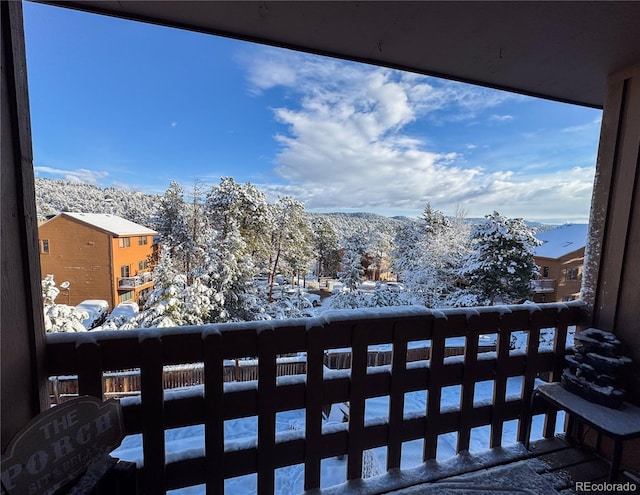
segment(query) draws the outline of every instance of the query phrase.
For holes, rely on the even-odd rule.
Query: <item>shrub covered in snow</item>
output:
[[[55,303],[55,299],[59,295],[60,291],[56,286],[53,275],[48,274],[42,282],[42,293],[44,305],[44,324],[46,333],[67,332],[83,332],[87,330],[82,322],[89,317],[88,313],[84,311],[78,311],[75,307],[67,305]]]

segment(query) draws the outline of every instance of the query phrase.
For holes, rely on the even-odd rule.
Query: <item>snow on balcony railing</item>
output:
[[[548,292],[552,292],[555,290],[556,280],[554,279],[538,279],[532,281],[532,285],[533,291],[537,293]]]
[[[472,430],[481,427],[491,428],[487,448],[501,446],[504,424],[518,420],[517,441],[525,441],[530,415],[546,413],[543,436],[550,437],[555,433],[555,415],[537,402],[533,411],[530,400],[537,375],[549,372],[552,380],[558,379],[563,366],[568,326],[580,323],[583,303],[564,303],[430,311],[418,306],[375,310],[331,311],[318,318],[174,328],[47,335],[48,375],[77,375],[79,393],[104,398],[104,372],[139,369],[141,395],[122,400],[126,433],[142,433],[141,479],[144,493],[160,493],[187,486],[206,484],[208,493],[225,493],[225,479],[256,473],[258,494],[274,494],[276,470],[287,466],[304,465],[304,490],[320,488],[321,460],[346,455],[346,478],[353,481],[363,477],[363,452],[376,448],[386,448],[386,470],[400,468],[404,442],[424,440],[423,460],[436,459],[439,436],[457,431],[456,452],[469,450]],[[205,385],[164,391],[163,377],[167,366],[203,362]],[[203,424],[204,448],[189,449],[183,454],[167,452],[166,437],[168,430]],[[257,360],[258,381],[225,384],[225,362],[249,357]],[[227,421],[256,417],[258,437],[242,443],[225,437]],[[306,373],[277,379],[277,356],[306,354]],[[327,349],[351,349],[351,369],[330,371],[323,362]],[[304,410],[304,418],[292,434],[277,433],[276,419],[282,412]],[[392,345],[391,364],[368,369],[368,348],[380,345]],[[348,404],[348,422],[329,429],[324,418],[329,404]],[[365,422],[365,404],[371,398],[386,398],[389,406],[384,418]],[[430,342],[430,360],[407,363],[407,351],[416,340]],[[428,400],[424,408],[405,414],[405,395],[415,391],[428,391]],[[445,358],[446,340],[453,338],[464,340],[464,355]],[[475,400],[475,389],[478,382],[492,383],[492,400]],[[511,352],[511,333],[527,334],[526,347],[522,352]],[[478,353],[485,334],[496,335],[496,352]],[[441,409],[441,398],[452,388],[459,388],[459,402]],[[521,376],[521,394],[507,393],[507,381]],[[553,331],[553,345],[540,345],[541,328]]]
[[[132,277],[123,277],[118,279],[118,289],[133,289],[149,283],[153,281],[153,277],[152,272],[144,272]]]

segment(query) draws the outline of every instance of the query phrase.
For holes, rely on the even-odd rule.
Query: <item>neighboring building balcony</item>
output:
[[[127,330],[119,332],[96,332],[89,341],[79,334],[46,334],[48,376],[78,375],[78,393],[105,399],[105,375],[123,370],[140,369],[140,396],[122,401],[126,435],[142,434],[142,460],[137,466],[144,493],[159,493],[205,483],[207,493],[224,493],[225,479],[257,473],[257,494],[273,494],[276,471],[287,466],[303,465],[305,490],[319,490],[322,459],[346,456],[346,476],[350,483],[363,483],[363,451],[383,447],[386,451],[386,472],[397,472],[402,463],[404,442],[424,441],[423,461],[436,461],[441,435],[457,431],[456,453],[468,451],[473,430],[480,427],[491,429],[487,449],[514,443],[512,439],[503,441],[504,423],[517,421],[517,442],[526,442],[530,433],[528,427],[531,416],[544,414],[543,438],[555,436],[556,412],[531,399],[538,376],[550,374],[550,381],[558,381],[564,365],[568,328],[583,322],[585,304],[578,302],[431,311],[420,307],[332,312],[330,316],[296,320],[207,325],[196,327]],[[165,434],[169,429],[203,424],[203,447],[168,455]],[[202,384],[172,391],[164,380],[166,366],[196,363],[203,367]],[[258,380],[245,383],[225,383],[225,364],[248,357],[257,358]],[[244,442],[224,441],[227,421],[256,416],[256,438]],[[349,348],[351,354],[350,369],[330,370],[324,363],[327,350]],[[291,376],[279,377],[279,355],[305,355],[306,367]],[[295,431],[281,431],[276,420],[279,412],[304,410],[304,421]],[[387,344],[392,350],[391,365],[368,366],[368,348]],[[388,400],[388,413],[374,421],[365,420],[366,402],[374,397]],[[428,391],[427,406],[407,414],[405,394],[417,391]],[[429,360],[408,362],[408,351],[417,340],[430,346]],[[344,422],[328,422],[322,413],[333,404],[349,406]],[[493,399],[476,401],[474,390],[477,382],[492,382]],[[453,337],[464,340],[464,355],[446,357],[446,341]],[[440,408],[444,389],[459,387],[460,403]],[[527,350],[510,349],[512,332],[524,332]],[[495,352],[481,352],[486,333],[497,337]],[[507,380],[521,379],[521,393],[507,394]],[[553,333],[552,344],[540,344],[541,328]]]
[[[153,282],[153,276],[152,272],[144,272],[132,277],[122,277],[118,279],[118,290],[130,290]]]
[[[556,289],[556,280],[554,279],[543,278],[543,279],[532,280],[532,288],[535,293],[545,293],[554,292]]]

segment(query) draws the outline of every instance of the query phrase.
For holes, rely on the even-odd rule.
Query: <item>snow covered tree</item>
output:
[[[324,276],[333,277],[337,276],[340,260],[339,248],[337,235],[330,222],[323,218],[319,218],[312,221],[314,247],[317,258],[316,275],[319,277]]]
[[[268,306],[269,315],[275,319],[300,318],[315,316],[315,311],[311,302],[305,295],[304,291],[300,287],[293,289],[291,293],[283,292],[278,299]]]
[[[54,275],[48,274],[42,282],[42,290],[45,332],[49,333],[64,332],[83,332],[87,330],[82,323],[89,316],[87,312],[83,311],[78,311],[75,307],[67,305],[55,303],[55,299],[59,295],[60,291],[56,286],[54,279]]]
[[[212,230],[212,236],[207,253],[209,285],[215,292],[214,300],[221,307],[210,314],[210,322],[227,321],[247,321],[264,318],[264,311],[253,288],[252,279],[259,271],[258,265],[266,269],[269,250],[269,239],[271,220],[268,204],[264,195],[250,184],[239,184],[230,178],[224,178],[209,192],[205,205],[205,213]]]
[[[76,181],[35,178],[36,203],[39,220],[44,220],[47,216],[57,214],[64,211],[75,212],[114,214],[148,227],[155,228],[154,219],[159,201],[159,196],[146,194],[126,188],[117,188],[111,187],[103,189]]]
[[[486,220],[474,229],[471,236],[473,250],[465,259],[461,273],[469,284],[469,292],[475,295],[480,304],[492,305],[497,303],[512,304],[530,297],[532,290],[532,282],[538,270],[534,260],[534,249],[541,243],[535,238],[533,229],[528,228],[521,218],[509,219],[496,212],[485,217]]]
[[[181,298],[181,294],[186,285],[186,276],[175,267],[169,250],[162,249],[158,262],[154,268],[154,277],[155,283],[153,289],[148,295],[144,308],[134,320],[132,324],[140,328],[177,326],[183,324],[183,308]]]
[[[442,306],[447,295],[454,290],[456,281],[463,257],[468,251],[469,230],[465,222],[463,213],[459,213],[451,220],[427,204],[422,217],[417,223],[407,225],[398,231],[395,240],[393,269],[400,276],[407,290],[414,295],[416,302],[434,308]]]
[[[356,234],[346,240],[343,256],[341,262],[341,270],[338,275],[345,288],[351,291],[357,290],[363,282],[364,269],[362,263],[362,259],[365,253],[366,246],[364,237]]]
[[[244,184],[237,183],[233,178],[226,177],[221,179],[219,184],[213,186],[207,196],[205,207],[205,214],[210,223],[211,227],[219,233],[220,238],[226,238],[229,233],[237,232],[244,243],[243,254],[251,256],[257,269],[265,271],[268,269],[268,261],[270,250],[270,238],[272,221],[270,208],[265,195],[250,183]]]
[[[215,292],[214,299],[218,307],[210,315],[210,322],[241,321],[249,321],[257,319],[262,319],[261,314],[263,312],[251,282],[255,272],[251,256],[246,252],[247,246],[237,229],[228,229],[223,238],[222,232],[217,232],[209,253],[209,285]]]
[[[304,270],[313,257],[312,244],[312,231],[304,212],[304,204],[290,197],[280,197],[276,203],[272,205],[273,219],[271,238],[271,251],[269,259],[270,273],[269,299],[272,300],[273,287],[275,276],[284,268],[290,275],[294,275],[296,270]]]
[[[401,292],[392,290],[385,284],[381,284],[380,282],[376,282],[375,288],[373,292],[372,297],[369,303],[370,307],[377,307],[396,306],[408,304],[407,300],[401,297]]]
[[[160,236],[160,242],[164,250],[169,250],[173,263],[180,263],[182,272],[188,274],[191,268],[192,257],[195,247],[191,232],[189,221],[184,200],[184,190],[177,182],[172,181],[160,202],[156,219],[156,227]]]
[[[362,277],[365,271],[363,267],[362,262],[366,247],[366,241],[363,235],[355,234],[345,241],[344,252],[341,262],[341,270],[338,274],[343,285],[342,290],[338,291],[332,298],[331,304],[334,309],[343,309],[365,307],[370,305],[360,288],[363,281]]]

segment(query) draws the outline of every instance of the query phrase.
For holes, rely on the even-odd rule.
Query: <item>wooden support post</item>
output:
[[[597,162],[597,170],[592,201],[589,233],[585,256],[585,273],[583,283],[583,297],[592,313],[592,326],[613,332],[628,346],[635,364],[640,363],[640,334],[637,330],[638,306],[640,299],[640,265],[638,261],[638,247],[640,243],[640,60],[637,64],[616,72],[608,77]],[[629,385],[631,389],[630,399],[640,405],[640,368],[634,365]]]
[[[97,398],[103,401],[103,379],[101,361],[101,350],[99,344],[95,342],[85,342],[76,345],[76,353],[78,364],[78,391],[79,395],[89,395]]]
[[[387,470],[400,468],[401,462],[402,444],[401,437],[404,412],[404,403],[405,393],[403,385],[406,372],[407,354],[407,328],[405,322],[398,322],[394,325],[393,340],[392,363],[391,373],[389,401],[389,426],[387,456]]]
[[[257,336],[258,358],[258,440],[257,463],[257,487],[259,495],[273,495],[275,486],[275,468],[274,464],[276,425],[276,346],[274,331],[272,328],[260,329]]]
[[[307,332],[307,364],[305,432],[305,465],[304,490],[320,488],[320,474],[321,460],[320,453],[322,445],[322,421],[323,391],[323,337],[324,327],[311,327]]]
[[[143,483],[143,493],[165,493],[165,442],[164,417],[163,367],[162,340],[158,337],[148,337],[141,341],[140,345],[141,369],[141,387],[142,413],[144,420],[142,431],[143,454],[144,458]]]
[[[222,349],[222,340],[220,332],[207,330],[203,334],[204,383],[205,399],[205,471],[206,495],[219,495],[224,493],[224,394],[224,375]]]

